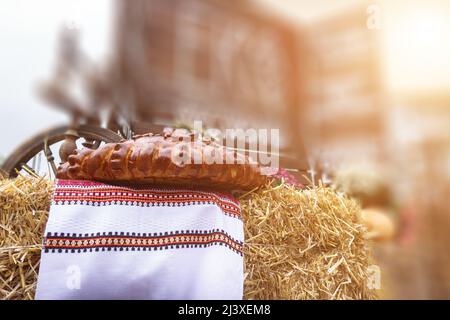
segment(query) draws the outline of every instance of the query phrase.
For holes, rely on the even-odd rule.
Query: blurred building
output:
[[[351,166],[367,162],[376,164],[386,154],[383,145],[384,130],[383,123],[384,102],[383,87],[380,71],[380,59],[379,32],[368,28],[366,10],[365,5],[356,7],[321,18],[309,25],[308,34],[308,48],[309,58],[303,66],[307,95],[305,134],[308,138],[308,151],[324,165],[329,166],[328,170],[336,169],[340,166]]]
[[[124,96],[134,108],[133,113],[136,131],[148,131],[143,123],[169,125],[175,122],[191,125],[194,120],[202,120],[205,127],[224,129],[229,128],[280,129],[280,147],[284,153],[289,153],[294,162],[304,160],[303,142],[298,133],[298,128],[303,104],[300,65],[304,59],[303,36],[301,31],[278,15],[272,14],[253,1],[182,0],[164,1],[153,0],[149,1],[121,1],[119,8],[118,46],[119,54],[120,86],[123,90]],[[295,166],[305,166],[303,162]]]

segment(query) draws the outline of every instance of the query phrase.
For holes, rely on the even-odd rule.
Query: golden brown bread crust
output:
[[[259,166],[248,157],[229,150],[222,146],[205,141],[194,141],[191,134],[184,131],[180,133],[174,132],[167,132],[163,135],[157,135],[149,134],[136,136],[131,140],[103,145],[96,150],[85,148],[77,151],[68,157],[68,161],[58,168],[57,178],[64,179],[94,180],[108,182],[126,182],[142,184],[161,184],[199,186],[215,188],[248,190],[261,185],[266,181],[266,177],[261,174]]]

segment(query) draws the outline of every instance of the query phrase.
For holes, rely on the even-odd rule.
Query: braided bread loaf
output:
[[[229,150],[222,146],[203,140],[199,142],[192,139],[193,135],[185,130],[170,130],[161,135],[147,134],[133,137],[133,139],[117,143],[109,143],[101,146],[96,150],[85,148],[81,150],[76,150],[74,154],[70,155],[67,162],[58,167],[57,178],[64,179],[94,180],[108,182],[123,182],[147,184],[163,184],[191,186],[200,186],[224,189],[235,189],[248,190],[263,184],[267,178],[260,173],[260,167],[248,157]]]

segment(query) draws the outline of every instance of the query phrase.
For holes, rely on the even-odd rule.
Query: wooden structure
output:
[[[221,129],[231,128],[280,129],[280,148],[297,162],[305,158],[302,140],[298,138],[298,127],[302,109],[302,89],[299,65],[303,60],[302,36],[298,30],[257,6],[252,1],[182,0],[163,1],[155,0],[119,1],[118,36],[117,43],[119,75],[122,98],[126,100],[125,107],[135,107],[131,115],[135,131],[149,131],[149,124],[171,125],[176,121],[192,125],[194,120],[201,120],[204,126]]]

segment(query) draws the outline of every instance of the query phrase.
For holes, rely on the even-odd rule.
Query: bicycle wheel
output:
[[[26,141],[16,148],[3,163],[1,170],[5,172],[8,177],[13,178],[17,176],[19,171],[23,170],[28,163],[42,152],[51,151],[51,146],[54,146],[65,139],[65,134],[69,127],[68,125],[64,125],[46,130],[37,134]],[[118,142],[123,139],[121,136],[108,129],[89,125],[79,125],[76,129],[80,139],[87,139],[105,143]],[[52,151],[50,155],[54,155]]]

